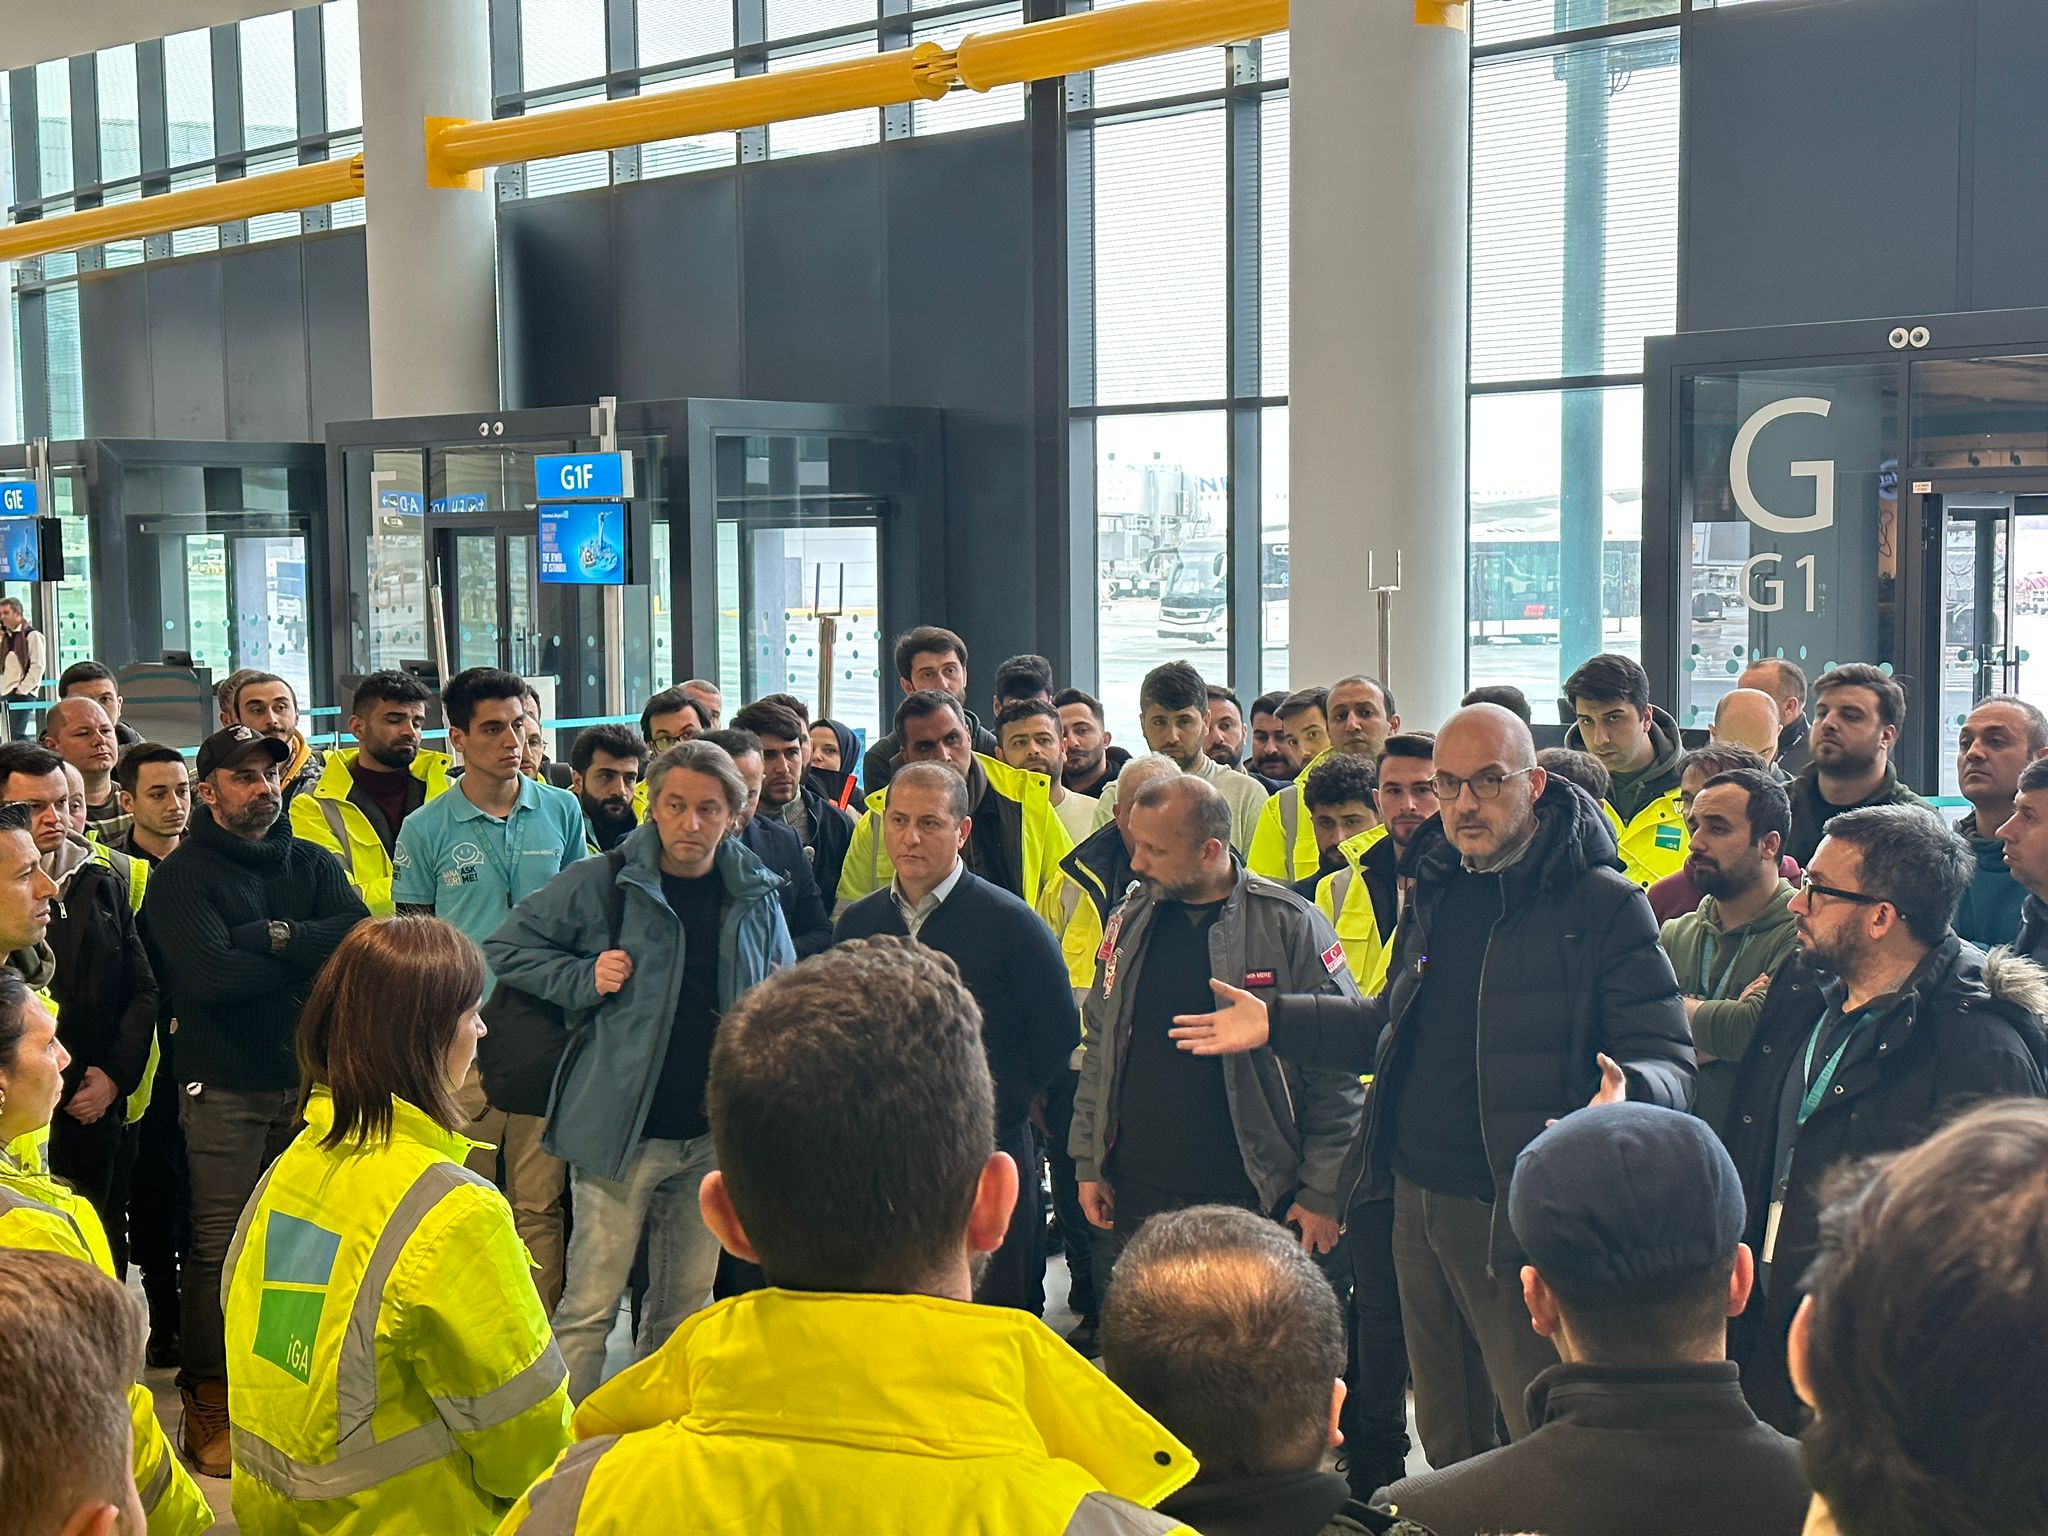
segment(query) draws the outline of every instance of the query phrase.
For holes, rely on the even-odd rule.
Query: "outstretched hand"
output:
[[[1616,1062],[1603,1053],[1596,1056],[1601,1074],[1601,1085],[1589,1103],[1589,1108],[1622,1103],[1627,1100],[1627,1085],[1624,1071]]]
[[[1203,1057],[1243,1053],[1266,1046],[1270,1036],[1267,1005],[1255,994],[1212,977],[1210,986],[1224,1006],[1207,1015],[1175,1015],[1169,1035],[1181,1050]]]

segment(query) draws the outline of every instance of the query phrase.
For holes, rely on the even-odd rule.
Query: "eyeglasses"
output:
[[[1799,891],[1808,895],[1832,898],[1859,905],[1875,906],[1888,904],[1887,899],[1860,892],[1852,891],[1823,884],[1814,880],[1808,871],[1802,874],[1798,887]]]
[[[1439,800],[1446,804],[1455,803],[1464,789],[1469,786],[1478,800],[1487,801],[1497,799],[1507,781],[1534,771],[1533,766],[1509,771],[1488,770],[1468,779],[1437,773],[1430,781]]]

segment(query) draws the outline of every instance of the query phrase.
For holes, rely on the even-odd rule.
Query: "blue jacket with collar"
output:
[[[555,1080],[543,1142],[547,1150],[591,1174],[610,1179],[623,1178],[641,1138],[672,1031],[683,975],[684,929],[662,893],[658,831],[649,823],[627,836],[617,879],[624,888],[618,946],[633,959],[633,974],[619,992],[602,998],[595,988],[595,959],[609,947],[611,861],[591,858],[573,865],[520,904],[482,947],[497,978],[563,1007],[574,1030]],[[749,850],[730,837],[719,846],[715,866],[728,892],[720,924],[719,1005],[721,1016],[753,985],[796,959],[777,896],[781,881]]]

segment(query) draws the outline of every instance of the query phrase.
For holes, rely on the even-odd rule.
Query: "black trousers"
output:
[[[181,1387],[228,1379],[221,1297],[223,1267],[242,1212],[267,1166],[291,1143],[298,1115],[297,1090],[236,1090],[193,1084],[179,1098],[191,1192],[193,1239],[182,1274]]]
[[[185,1145],[178,1114],[179,1086],[165,1073],[160,1073],[156,1091],[140,1122],[124,1140],[131,1151],[124,1157],[130,1256],[140,1269],[153,1333],[175,1337],[180,1331],[180,1270],[191,1241],[191,1209]]]
[[[1100,1308],[1094,1270],[1094,1254],[1105,1236],[1088,1221],[1081,1207],[1074,1161],[1068,1151],[1078,1071],[1061,1071],[1047,1090],[1044,1116],[1048,1132],[1046,1149],[1054,1211],[1067,1261],[1070,1310],[1083,1319],[1095,1318]]]
[[[90,1125],[82,1124],[60,1107],[50,1124],[49,1156],[51,1171],[86,1199],[99,1217],[112,1247],[117,1276],[125,1270],[125,1214],[115,1196],[125,1125],[127,1099],[119,1096],[100,1119]]]
[[[1404,1476],[1411,1443],[1407,1433],[1406,1392],[1409,1370],[1393,1250],[1394,1203],[1390,1200],[1363,1202],[1350,1211],[1342,1244],[1349,1278],[1352,1357],[1346,1401],[1341,1415],[1347,1474],[1355,1496],[1364,1498]]]
[[[975,1288],[975,1300],[984,1304],[1008,1307],[1042,1316],[1044,1311],[1044,1225],[1038,1178],[1039,1152],[1029,1123],[1000,1130],[997,1149],[1009,1153],[1017,1165],[1020,1188],[1004,1243],[991,1257]]]

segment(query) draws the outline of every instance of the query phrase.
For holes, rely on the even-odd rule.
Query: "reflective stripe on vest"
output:
[[[1283,787],[1277,797],[1277,815],[1283,836],[1283,854],[1288,880],[1292,879],[1294,873],[1302,791],[1299,785],[1291,784]]]
[[[138,1489],[140,1502],[146,1515],[153,1513],[171,1486],[173,1474],[172,1454],[167,1440],[160,1461],[148,1480],[147,1485]]]
[[[573,1536],[579,1518],[589,1482],[599,1459],[615,1444],[618,1436],[602,1436],[572,1445],[545,1476],[528,1493],[528,1516],[520,1528],[521,1536]]]
[[[457,1449],[452,1431],[476,1433],[506,1422],[549,1398],[567,1377],[565,1365],[553,1340],[536,1360],[495,1389],[473,1397],[432,1398],[438,1417],[388,1438],[378,1439],[373,1421],[379,1404],[375,1329],[386,1288],[407,1243],[440,1201],[465,1182],[491,1188],[489,1181],[454,1162],[436,1162],[422,1171],[395,1207],[377,1239],[357,1285],[340,1348],[334,1380],[336,1447],[332,1461],[301,1462],[241,1425],[231,1429],[234,1463],[286,1498],[309,1501],[352,1496],[449,1455]],[[277,1163],[273,1163],[246,1207],[223,1271],[223,1307],[253,1217]]]
[[[90,1253],[91,1248],[80,1225],[71,1213],[59,1207],[37,1200],[0,1182],[0,1216],[12,1210],[33,1210],[59,1217],[69,1226],[76,1237],[82,1251]]]
[[[1178,1520],[1105,1493],[1090,1493],[1081,1500],[1064,1531],[1063,1536],[1164,1536],[1186,1529]]]
[[[345,879],[353,886],[355,878],[351,837],[338,802],[316,795],[312,798],[336,839],[339,849],[338,857],[343,868]]]
[[[1329,916],[1333,927],[1344,910],[1349,887],[1357,873],[1357,867],[1347,860],[1331,877],[1329,886],[1330,898]]]

